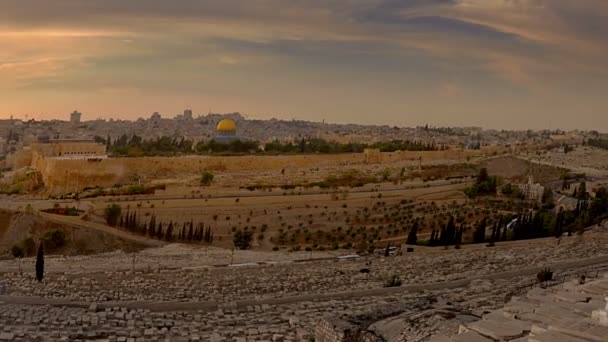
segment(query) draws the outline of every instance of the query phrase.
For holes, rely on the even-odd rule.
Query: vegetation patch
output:
[[[65,208],[57,207],[56,207],[48,209],[42,210],[42,212],[49,213],[57,215],[72,216],[78,216],[85,212],[74,207],[63,207]]]

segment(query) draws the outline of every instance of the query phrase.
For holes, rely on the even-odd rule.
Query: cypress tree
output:
[[[156,231],[156,237],[159,239],[163,239],[163,225],[162,220],[160,223],[159,221],[158,227]]]
[[[154,215],[153,215],[150,220],[148,227],[148,231],[147,232],[149,237],[154,237],[156,233],[156,219]]]
[[[170,222],[165,235],[165,239],[168,241],[171,241],[173,237],[173,223],[171,220]]]
[[[445,241],[446,241],[445,245],[447,245],[454,244],[456,236],[456,227],[454,221],[454,217],[450,216],[448,223],[446,227],[446,237]]]
[[[441,229],[440,233],[439,231],[439,239],[438,244],[442,246],[446,246],[447,245],[447,241],[446,226],[443,226]]]
[[[473,239],[474,243],[482,243],[485,241],[486,233],[487,218],[485,216],[478,224],[475,230],[473,235]]]
[[[418,224],[418,220],[415,220],[413,225],[408,235],[407,239],[406,244],[412,245],[416,245],[417,243],[417,238]]]
[[[555,220],[554,231],[554,235],[556,238],[560,238],[563,233],[563,216],[564,218],[563,208],[560,208],[557,215]]]
[[[35,267],[36,275],[36,279],[40,282],[43,280],[44,276],[44,252],[43,243],[41,240],[39,247],[37,255]]]
[[[464,227],[461,226],[456,232],[456,234],[454,244],[459,247],[462,243],[462,238]]]

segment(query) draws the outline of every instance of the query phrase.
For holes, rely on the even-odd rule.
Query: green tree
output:
[[[121,216],[121,209],[120,205],[116,204],[112,204],[105,208],[104,216],[108,225],[114,227],[117,225],[118,221]]]
[[[233,239],[233,243],[235,248],[243,250],[249,249],[251,247],[251,243],[253,236],[253,232],[251,231],[245,231],[237,230],[234,234]]]
[[[209,171],[206,170],[201,173],[200,184],[204,186],[207,186],[211,184],[214,178],[214,174]]]

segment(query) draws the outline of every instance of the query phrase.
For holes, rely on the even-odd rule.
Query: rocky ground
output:
[[[339,261],[327,254],[328,259],[298,262],[309,254],[261,253],[247,252],[234,258],[239,262],[246,256],[252,264],[228,267],[215,265],[230,262],[230,252],[213,249],[183,251],[178,244],[135,254],[135,273],[132,272],[134,254],[114,253],[85,257],[47,258],[47,276],[41,285],[33,279],[33,259],[23,260],[21,276],[14,260],[0,261],[0,280],[6,292],[0,301],[0,340],[21,341],[101,340],[114,341],[152,341],[157,340],[182,341],[305,341],[313,336],[316,322],[324,316],[341,317],[373,328],[388,341],[424,341],[435,331],[455,332],[459,321],[481,316],[484,312],[502,306],[510,295],[529,288],[535,281],[534,267],[563,264],[563,269],[556,272],[560,277],[574,277],[581,272],[592,272],[608,269],[608,260],[577,264],[572,261],[608,255],[608,232],[587,232],[581,242],[575,237],[563,238],[559,246],[554,238],[488,247],[417,252],[386,258],[377,256]],[[401,287],[383,288],[384,283],[391,275],[398,275],[403,283]]]
[[[545,239],[519,245],[499,245],[493,248],[480,248],[417,253],[407,253],[401,256],[387,258],[374,256],[352,260],[339,260],[332,257],[328,260],[304,262],[293,262],[294,256],[305,258],[311,256],[305,252],[293,255],[281,253],[242,253],[261,256],[264,263],[225,267],[213,267],[209,262],[218,261],[231,262],[221,259],[222,251],[215,250],[213,255],[206,256],[203,249],[191,255],[156,253],[152,252],[133,254],[113,253],[88,257],[54,258],[47,261],[46,268],[49,273],[42,285],[34,279],[34,257],[22,262],[23,275],[19,275],[15,261],[0,262],[1,269],[10,270],[3,279],[12,296],[33,296],[95,302],[136,301],[211,301],[222,302],[246,299],[257,299],[381,288],[392,275],[399,276],[403,284],[422,284],[470,278],[476,275],[515,270],[522,267],[542,266],[563,261],[592,257],[607,253],[608,235],[600,233],[587,235],[582,243],[577,243],[577,237],[564,238],[558,246],[555,239]],[[132,272],[134,254],[136,271]],[[244,261],[242,256],[237,260]]]

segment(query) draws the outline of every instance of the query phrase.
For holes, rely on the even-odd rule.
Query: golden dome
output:
[[[227,131],[236,131],[236,123],[231,119],[226,118],[228,119],[223,119],[217,124],[216,129],[218,131],[224,132]]]

